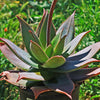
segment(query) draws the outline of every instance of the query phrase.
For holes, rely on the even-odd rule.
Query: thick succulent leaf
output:
[[[61,38],[61,34],[62,30],[60,33],[55,36],[51,42],[51,44],[53,47],[54,48],[55,48],[58,42],[59,42]]]
[[[63,56],[66,57],[72,53],[80,42],[85,35],[91,31],[86,31],[88,32],[84,32],[80,34],[76,37],[64,47]]]
[[[60,34],[59,33],[63,28],[62,37],[66,35],[67,35],[66,39],[65,40],[65,47],[74,37],[74,19],[75,11],[64,23],[60,26],[56,33],[56,34]]]
[[[74,54],[68,57],[67,56],[67,60],[72,61],[80,60],[89,54],[90,50],[87,50],[87,51],[81,54],[73,56]]]
[[[50,34],[50,42],[56,35],[56,29],[53,23],[51,23]]]
[[[48,60],[48,56],[46,54],[39,45],[35,42],[31,41],[30,46],[31,51],[33,56],[41,63],[43,63],[47,61]]]
[[[41,29],[42,26],[45,19],[46,13],[45,9],[43,9],[43,15],[41,20],[36,30],[36,34],[39,36]]]
[[[16,66],[20,69],[25,70],[27,71],[31,69],[31,65],[30,67],[29,65],[25,63],[14,54],[9,48],[6,44],[4,44],[0,43],[0,49],[5,56],[12,64]]]
[[[42,76],[32,72],[19,72],[18,76],[19,74],[19,76],[17,80],[17,82],[22,79],[26,80],[39,81],[44,81],[44,78]]]
[[[44,49],[46,48],[46,42],[47,44],[46,36],[47,26],[48,18],[48,14],[46,13],[43,24],[41,28],[39,37],[40,41],[41,42]]]
[[[70,73],[69,74],[70,78],[74,81],[77,82],[81,82],[91,77],[96,76],[100,74],[100,68],[84,68]]]
[[[60,39],[60,40],[54,49],[53,52],[52,56],[59,55],[61,55],[64,47],[64,44],[66,36],[64,36],[64,37]]]
[[[45,52],[49,58],[51,57],[53,50],[53,48],[51,44],[49,45],[48,46],[45,51]]]
[[[51,71],[53,71],[61,73],[65,73],[72,72],[78,70],[91,63],[96,62],[100,62],[100,60],[97,60],[93,58],[86,60],[79,61],[81,60],[76,60],[72,61],[66,60],[66,62],[63,66],[59,67],[54,70]]]
[[[47,11],[42,25],[41,28],[39,36],[39,38],[45,50],[47,43],[47,26],[48,20],[48,16]],[[56,34],[56,30],[53,24],[54,23],[51,23],[50,34],[50,41],[53,39]]]
[[[30,40],[37,42],[39,44],[40,44],[39,40],[37,36],[32,29],[24,20],[17,16],[18,20],[19,20],[22,33],[23,40],[25,44],[27,50],[31,55],[30,48]],[[30,33],[30,31],[31,31],[31,32]]]
[[[14,54],[21,60],[31,66],[35,68],[38,68],[38,65],[31,60],[32,59],[30,55],[26,52],[20,48],[10,41],[8,39],[0,38],[0,41],[1,39],[4,43],[5,41],[5,43]]]
[[[19,86],[23,88],[26,87],[26,83],[29,81],[25,80],[21,80],[18,82],[16,82],[18,78],[18,72],[20,71],[5,71],[1,73],[0,76],[3,76],[0,80],[5,80],[10,83],[14,85]]]
[[[85,56],[80,59],[81,60],[85,60],[90,58],[94,56],[100,49],[100,42],[98,42],[94,44],[89,46],[84,49],[80,51],[75,54],[71,55],[70,58],[75,58],[73,57],[81,56],[83,54],[87,54]],[[87,53],[88,52],[90,53]]]
[[[74,84],[71,79],[70,79],[68,75],[64,74],[63,74],[59,76],[53,81],[55,82],[49,82],[45,81],[44,84],[51,89],[53,89],[59,92],[63,92],[62,93],[68,96],[68,94],[71,95],[74,88],[75,88],[74,85]],[[70,97],[71,97],[71,96],[70,95]]]
[[[52,91],[52,89],[47,88],[49,87],[43,86],[38,87],[40,86],[36,87],[32,87],[31,89],[33,92],[36,100],[40,94],[50,91]]]
[[[50,13],[48,18],[47,31],[47,47],[50,43],[50,38],[51,34],[50,36],[51,32],[50,34],[52,22],[52,17],[53,13],[57,0],[54,0],[52,3],[50,10]],[[54,31],[53,30],[53,32],[54,32]]]
[[[44,68],[56,68],[62,65],[66,62],[66,59],[62,56],[56,55],[58,56],[54,56],[48,59],[42,66]]]
[[[69,96],[69,94],[64,92],[60,90],[53,91],[53,90],[45,86],[43,87],[32,87],[31,89],[33,92],[35,96],[35,99],[41,99],[42,98],[44,100],[47,100],[48,97],[50,97],[49,100],[53,99],[54,100],[55,96],[55,95],[59,97],[60,96],[65,99],[66,97],[66,100],[71,100],[72,98],[70,94]],[[63,94],[63,95],[62,96],[62,94]],[[67,95],[64,95],[65,94]],[[44,99],[43,98],[44,96]],[[45,97],[46,97],[46,98],[45,99]],[[58,99],[57,98],[57,100],[58,100]],[[60,100],[60,99],[59,98],[59,100]]]
[[[0,76],[2,76],[0,79],[0,81],[4,80],[14,85],[18,86],[22,89],[28,88],[34,86],[41,86],[42,83],[43,85],[42,81],[31,81],[20,79],[22,80],[17,81],[19,74],[18,76],[19,71],[15,71],[11,70],[13,71],[5,71],[0,74]],[[23,73],[23,72],[22,71],[22,73]]]

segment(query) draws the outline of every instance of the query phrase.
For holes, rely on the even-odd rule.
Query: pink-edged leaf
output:
[[[47,61],[48,60],[48,56],[46,54],[42,49],[36,42],[30,41],[31,43],[30,44],[30,48],[33,56],[41,63],[43,63]]]
[[[80,60],[85,60],[90,58],[94,56],[100,49],[100,42],[98,42],[94,44],[89,46],[78,52],[77,53],[70,56],[72,59],[72,57],[75,58],[73,57],[78,56],[84,54],[89,51],[89,52],[86,56],[81,58]]]
[[[17,86],[23,89],[24,87],[24,89],[27,88],[34,86],[39,86],[44,83],[41,82],[43,81],[31,81],[20,79],[22,80],[17,81],[17,80],[19,76],[19,72],[21,71],[15,71],[11,70],[13,71],[5,71],[0,74],[0,76],[2,76],[0,79],[0,81],[4,80],[7,81],[7,82]]]
[[[72,61],[80,60],[89,54],[90,50],[86,50],[88,51],[81,54],[73,56],[74,54],[68,57],[67,56],[67,60]]]
[[[47,88],[49,87],[44,86],[38,87],[40,86],[36,87],[32,87],[31,89],[33,92],[36,100],[40,94],[50,91],[52,91],[52,89]]]
[[[42,24],[39,36],[39,38],[41,42],[44,49],[46,48],[47,44],[47,29],[48,17],[48,13],[46,11],[46,14],[44,18],[43,24]],[[56,30],[53,24],[54,23],[51,23],[50,34],[50,41],[53,39],[56,34]]]
[[[49,58],[51,57],[53,50],[53,48],[51,44],[49,45],[48,46],[45,51],[45,52]]]
[[[7,81],[7,82],[17,86],[24,87],[26,87],[26,85],[28,81],[26,80],[21,80],[18,82],[16,82],[18,78],[18,75],[19,71],[5,71],[1,73],[0,76],[2,76],[2,78],[0,80],[3,80]]]
[[[77,82],[81,82],[91,77],[96,76],[100,74],[100,68],[84,68],[70,73],[69,74],[70,78],[74,81]]]
[[[37,34],[35,34],[35,33],[32,29],[24,20],[17,16],[18,20],[19,20],[22,33],[23,40],[25,44],[27,50],[31,55],[30,48],[30,40],[37,42],[39,44],[40,44],[39,40],[37,36]],[[30,29],[31,33],[29,31]]]
[[[42,66],[44,68],[56,68],[62,65],[66,62],[66,59],[62,56],[56,55],[58,56],[54,56],[48,59]]]
[[[66,39],[65,40],[65,47],[74,37],[74,20],[75,10],[72,15],[68,18],[67,19],[59,28],[56,33],[56,34],[60,34],[58,33],[63,29],[62,37],[66,35],[67,35]]]
[[[25,63],[20,59],[10,50],[6,44],[4,44],[0,43],[0,49],[5,56],[11,63],[19,68],[20,69],[29,71],[27,70],[31,69],[31,65],[30,67],[29,65]]]
[[[66,92],[62,91],[58,89],[56,89],[56,92],[66,95],[66,100],[72,100],[72,96]]]
[[[36,34],[39,36],[41,29],[42,26],[46,15],[46,12],[44,8],[43,10],[43,16],[36,30]]]
[[[40,41],[44,49],[46,48],[46,44],[47,42],[46,38],[47,34],[46,36],[47,27],[48,15],[46,11],[46,14],[41,28],[39,36]]]
[[[17,80],[18,81],[22,79],[35,81],[44,81],[44,78],[42,76],[32,72],[19,72],[19,76]]]
[[[56,4],[57,0],[54,0],[52,3],[50,10],[49,18],[48,18],[47,31],[47,47],[50,43],[50,34],[52,21],[52,17],[54,8]]]
[[[81,60],[75,61],[77,60],[72,61],[66,60],[66,62],[63,66],[59,67],[54,70],[51,71],[53,71],[61,73],[65,73],[72,72],[78,70],[91,63],[96,62],[100,62],[100,60],[99,60],[92,58],[91,59],[85,60],[79,61]]]
[[[66,36],[64,36],[64,37],[60,39],[60,40],[57,44],[53,51],[53,52],[52,56],[59,55],[61,55],[64,47],[64,44]]]
[[[1,41],[5,42],[5,43],[14,54],[21,60],[25,63],[26,63],[31,66],[35,68],[38,68],[38,65],[31,60],[32,58],[29,54],[17,46],[9,40],[8,39],[0,38]]]
[[[51,44],[53,47],[54,48],[55,48],[57,44],[60,40],[61,39],[61,35],[62,31],[60,33],[55,36],[51,42]]]
[[[51,23],[50,34],[50,42],[56,35],[56,29],[53,23]]]
[[[46,82],[48,81],[44,82],[45,85],[51,89],[53,89],[58,92],[59,92],[68,96],[71,98],[71,95],[75,87],[74,88],[74,83],[72,81],[69,77],[68,75],[64,74],[59,76],[53,81],[55,82]],[[69,94],[70,95],[68,95],[68,94]]]
[[[64,47],[63,53],[64,57],[66,57],[72,53],[78,45],[82,39],[86,34],[90,32],[91,31],[86,31],[88,32],[84,32],[80,34],[76,37]]]

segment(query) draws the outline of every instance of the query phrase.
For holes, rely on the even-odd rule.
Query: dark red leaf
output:
[[[47,82],[46,80],[45,85],[51,89],[52,89],[56,91],[64,94],[70,97],[71,99],[71,96],[72,92],[75,87],[74,88],[74,83],[72,81],[69,77],[68,75],[65,74],[59,75],[58,78],[55,79],[54,82]]]
[[[49,18],[48,19],[47,32],[47,47],[49,45],[50,41],[50,31],[52,20],[53,11],[56,4],[57,0],[54,0],[52,3],[50,10]]]

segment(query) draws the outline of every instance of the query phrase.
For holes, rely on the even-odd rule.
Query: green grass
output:
[[[77,0],[58,0],[58,2],[54,11],[53,18],[53,22],[57,29],[64,20],[76,10],[75,19],[75,35],[77,35],[82,32],[85,31],[91,30],[91,31],[83,40],[77,49],[77,51],[93,43],[100,41],[100,0],[78,0],[82,2],[78,2],[77,4]],[[13,42],[21,47],[22,47],[23,43],[22,42],[20,30],[19,25],[19,23],[16,17],[16,15],[19,15],[20,16],[28,22],[32,27],[35,30],[42,16],[43,8],[48,9],[49,9],[51,4],[52,0],[32,0],[29,2],[25,2],[29,0],[20,0],[20,2],[16,2],[16,0],[0,0],[0,37],[6,38],[11,40]],[[81,85],[80,94],[80,100],[86,100],[86,98],[92,98],[99,97],[100,95],[100,75],[98,76],[90,79],[86,81],[85,82],[85,83]],[[4,81],[0,82],[0,92],[1,90],[0,96],[0,100],[19,100],[19,95],[18,88]],[[15,68],[2,54],[0,51],[0,60],[0,72],[13,69],[14,68]],[[100,59],[100,51],[95,57],[99,59]],[[4,32],[4,29],[7,28],[7,32]],[[91,64],[90,66],[91,67],[96,67]]]

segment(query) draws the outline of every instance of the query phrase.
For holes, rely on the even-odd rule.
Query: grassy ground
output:
[[[100,0],[62,0],[58,0],[58,2],[55,9],[53,17],[53,22],[57,29],[64,20],[71,14],[76,10],[75,19],[75,35],[76,35],[84,31],[86,31],[91,30],[91,31],[83,40],[77,49],[77,51],[93,43],[100,41]],[[35,30],[42,16],[43,8],[48,9],[50,8],[50,3],[51,5],[52,0],[30,0],[30,2],[27,1],[29,0],[22,0],[18,1],[14,0],[0,0],[0,37],[1,37],[9,39],[16,44],[20,46],[22,46],[22,41],[19,27],[19,23],[16,17],[16,15],[19,15],[20,16],[30,24],[34,30]],[[93,98],[100,97],[100,75],[98,76],[90,79],[86,81],[85,82],[85,83],[81,85],[80,94],[80,100],[86,100],[86,98],[90,98],[88,99],[92,100]],[[1,90],[0,96],[0,100],[19,100],[19,93],[17,88],[3,81],[4,82],[0,82],[0,92]],[[0,58],[0,72],[14,68],[16,68],[11,64],[10,64],[8,60],[3,56],[1,52],[0,53],[0,57],[2,56],[4,57]],[[95,57],[99,59],[100,59],[100,53],[98,53]],[[96,67],[91,64],[90,66],[91,67]]]

